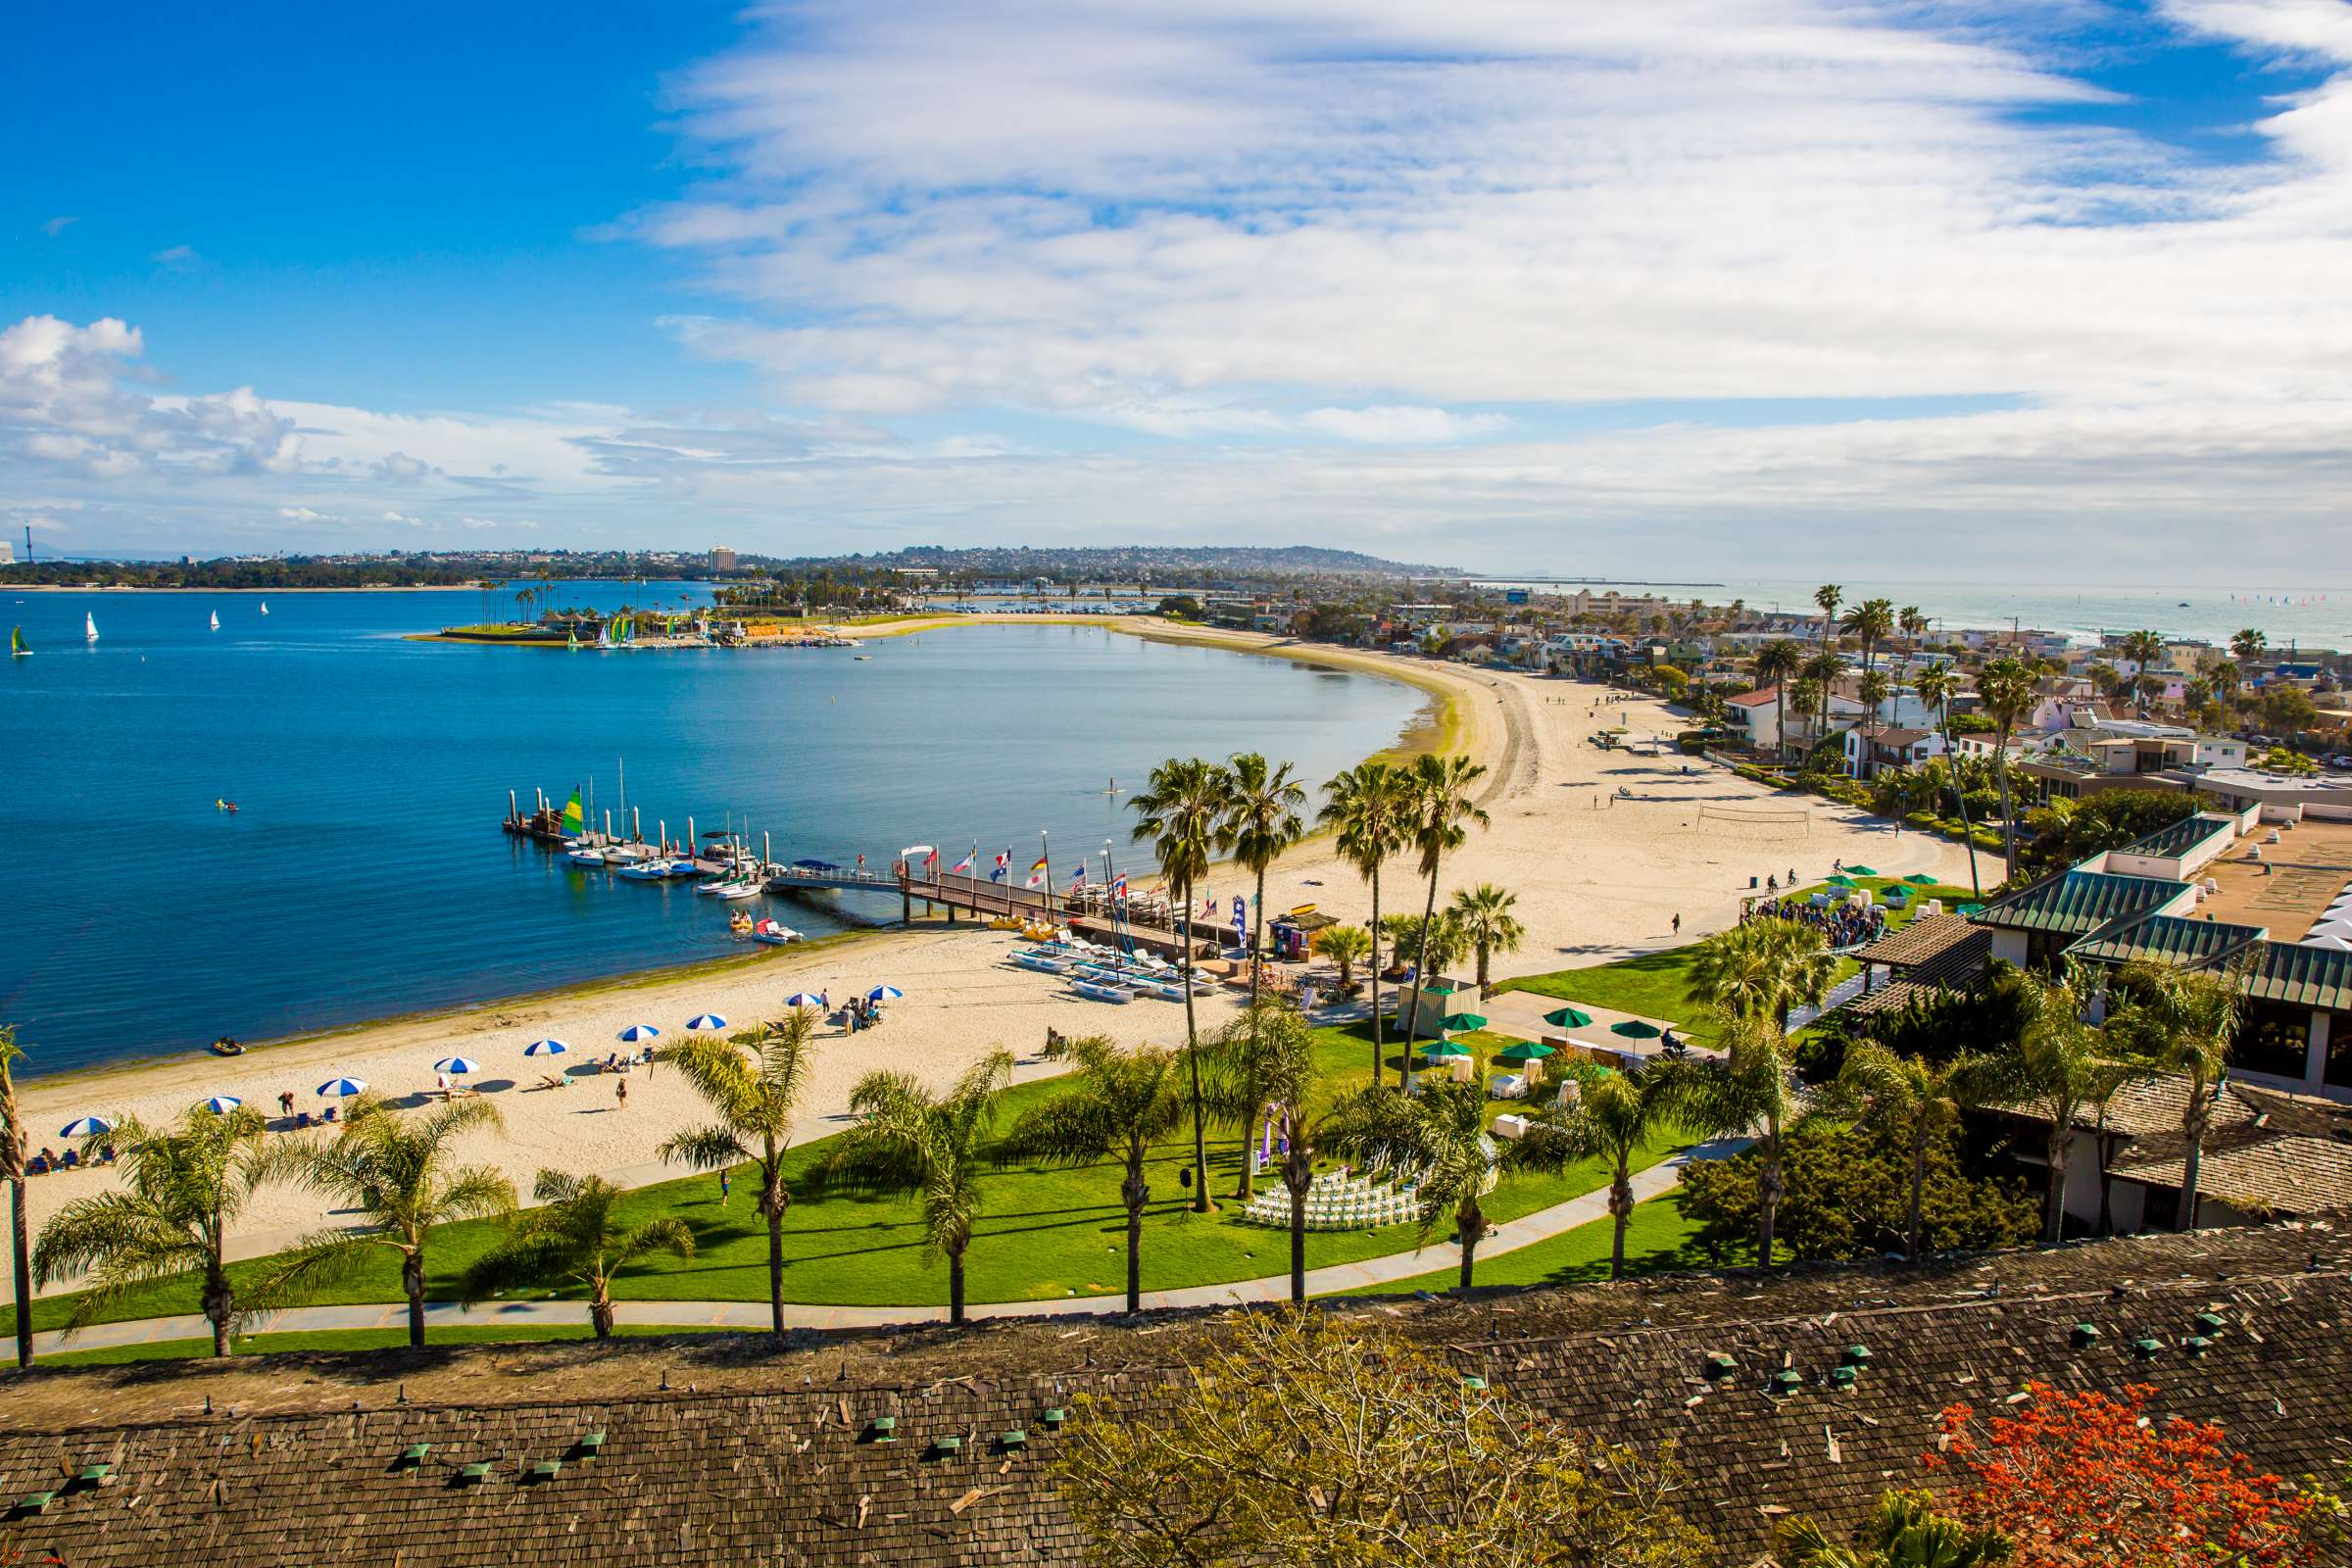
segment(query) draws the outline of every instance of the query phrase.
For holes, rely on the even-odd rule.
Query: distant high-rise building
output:
[[[16,559],[14,542],[6,539],[0,539],[0,564],[14,564]]]
[[[730,548],[723,546],[717,546],[710,551],[710,562],[713,570],[724,571],[734,569],[737,564],[736,553]]]

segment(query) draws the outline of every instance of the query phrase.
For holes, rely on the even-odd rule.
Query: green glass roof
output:
[[[2077,937],[2086,936],[2112,921],[2152,911],[2170,902],[2190,896],[2190,885],[2162,879],[2071,870],[1991,903],[1974,918],[1983,923],[2015,929],[2047,931]]]
[[[2172,858],[2183,855],[2212,837],[2231,831],[2230,819],[2204,813],[2197,813],[2129,844],[2116,853],[2162,858]]]
[[[2193,968],[2221,966],[2253,944],[2263,942],[2268,934],[2265,928],[2156,913],[2133,920],[2113,923],[2071,947],[2068,956],[2108,963],[2149,961]]]
[[[2274,942],[2263,945],[2259,961],[2248,981],[2246,994],[2255,999],[2335,1010],[2352,1010],[2352,953]]]

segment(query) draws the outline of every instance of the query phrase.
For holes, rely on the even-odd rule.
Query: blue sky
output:
[[[1330,538],[1489,569],[1644,570],[1666,549],[1778,576],[1792,547],[1926,575],[1981,576],[1984,552],[2012,541],[2058,570],[2105,559],[2124,521],[2155,564],[2192,562],[2220,518],[2256,550],[2339,528],[2352,324],[2339,259],[2352,194],[2352,11],[2337,0],[1852,4],[1821,0],[1693,0],[1656,6],[1111,0],[1078,11],[1022,0],[821,4],[313,8],[43,8],[18,21],[0,74],[0,125],[18,150],[0,200],[0,524],[74,553],[544,543],[857,549],[934,541]]]

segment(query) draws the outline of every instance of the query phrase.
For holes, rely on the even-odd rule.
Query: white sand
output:
[[[603,1056],[626,1025],[652,1023],[672,1043],[690,1016],[714,1011],[737,1027],[775,1011],[791,991],[824,991],[837,1001],[886,982],[906,991],[879,1027],[851,1037],[829,1026],[809,1092],[805,1136],[818,1136],[840,1117],[855,1080],[876,1066],[909,1071],[942,1085],[1000,1044],[1024,1059],[1022,1078],[1046,1071],[1032,1059],[1050,1026],[1072,1035],[1102,1031],[1130,1043],[1181,1041],[1181,1004],[1141,1001],[1119,1007],[1072,997],[1055,978],[1006,966],[1014,937],[966,924],[886,934],[804,953],[783,948],[718,973],[665,976],[256,1049],[240,1059],[198,1057],[26,1085],[22,1093],[36,1150],[72,1117],[91,1112],[167,1120],[206,1094],[232,1094],[275,1116],[281,1089],[315,1112],[317,1084],[347,1074],[394,1096],[431,1089],[434,1059],[461,1054],[483,1063],[473,1082],[502,1109],[506,1130],[470,1136],[463,1155],[502,1165],[524,1191],[541,1165],[604,1173],[631,1185],[681,1173],[657,1162],[656,1146],[702,1116],[699,1103],[673,1071],[630,1074],[626,1108],[616,1105],[612,1076],[582,1077],[561,1092],[536,1089],[542,1071]],[[1520,954],[1496,960],[1497,975],[1586,965],[1689,940],[1734,921],[1750,875],[1823,876],[1839,858],[1893,875],[1923,869],[1965,884],[1967,852],[1811,798],[1776,796],[1708,764],[1599,750],[1589,737],[1612,723],[1672,737],[1678,722],[1652,702],[1602,703],[1592,685],[1315,649],[1317,659],[1357,668],[1405,671],[1464,696],[1462,745],[1492,769],[1484,805],[1493,821],[1443,868],[1440,902],[1458,886],[1491,881],[1513,891],[1530,937]],[[1364,886],[1316,839],[1286,859],[1268,879],[1269,908],[1307,904],[1357,921],[1369,910]],[[282,1188],[267,1192],[238,1224],[238,1255],[272,1250],[326,1218],[313,1197]],[[104,1171],[74,1171],[30,1180],[32,1224],[114,1179]],[[1383,911],[1420,908],[1427,889],[1406,858],[1383,873]],[[1700,821],[1700,806],[1804,815],[1804,822]],[[566,1040],[574,1054],[525,1059],[522,1047],[546,1035]],[[1225,899],[1248,890],[1241,872],[1212,873],[1205,889]],[[1203,1023],[1220,1021],[1231,1003],[1202,999]],[[1275,646],[1272,640],[1201,633],[1231,646]],[[1639,798],[1609,802],[1622,783]]]

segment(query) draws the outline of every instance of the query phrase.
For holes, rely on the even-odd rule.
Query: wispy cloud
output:
[[[204,259],[193,246],[182,243],[151,253],[148,260],[157,266],[172,270],[191,270],[202,265]]]
[[[54,238],[61,235],[79,220],[76,216],[68,215],[55,217],[45,220],[38,225],[41,232],[46,236]]]

